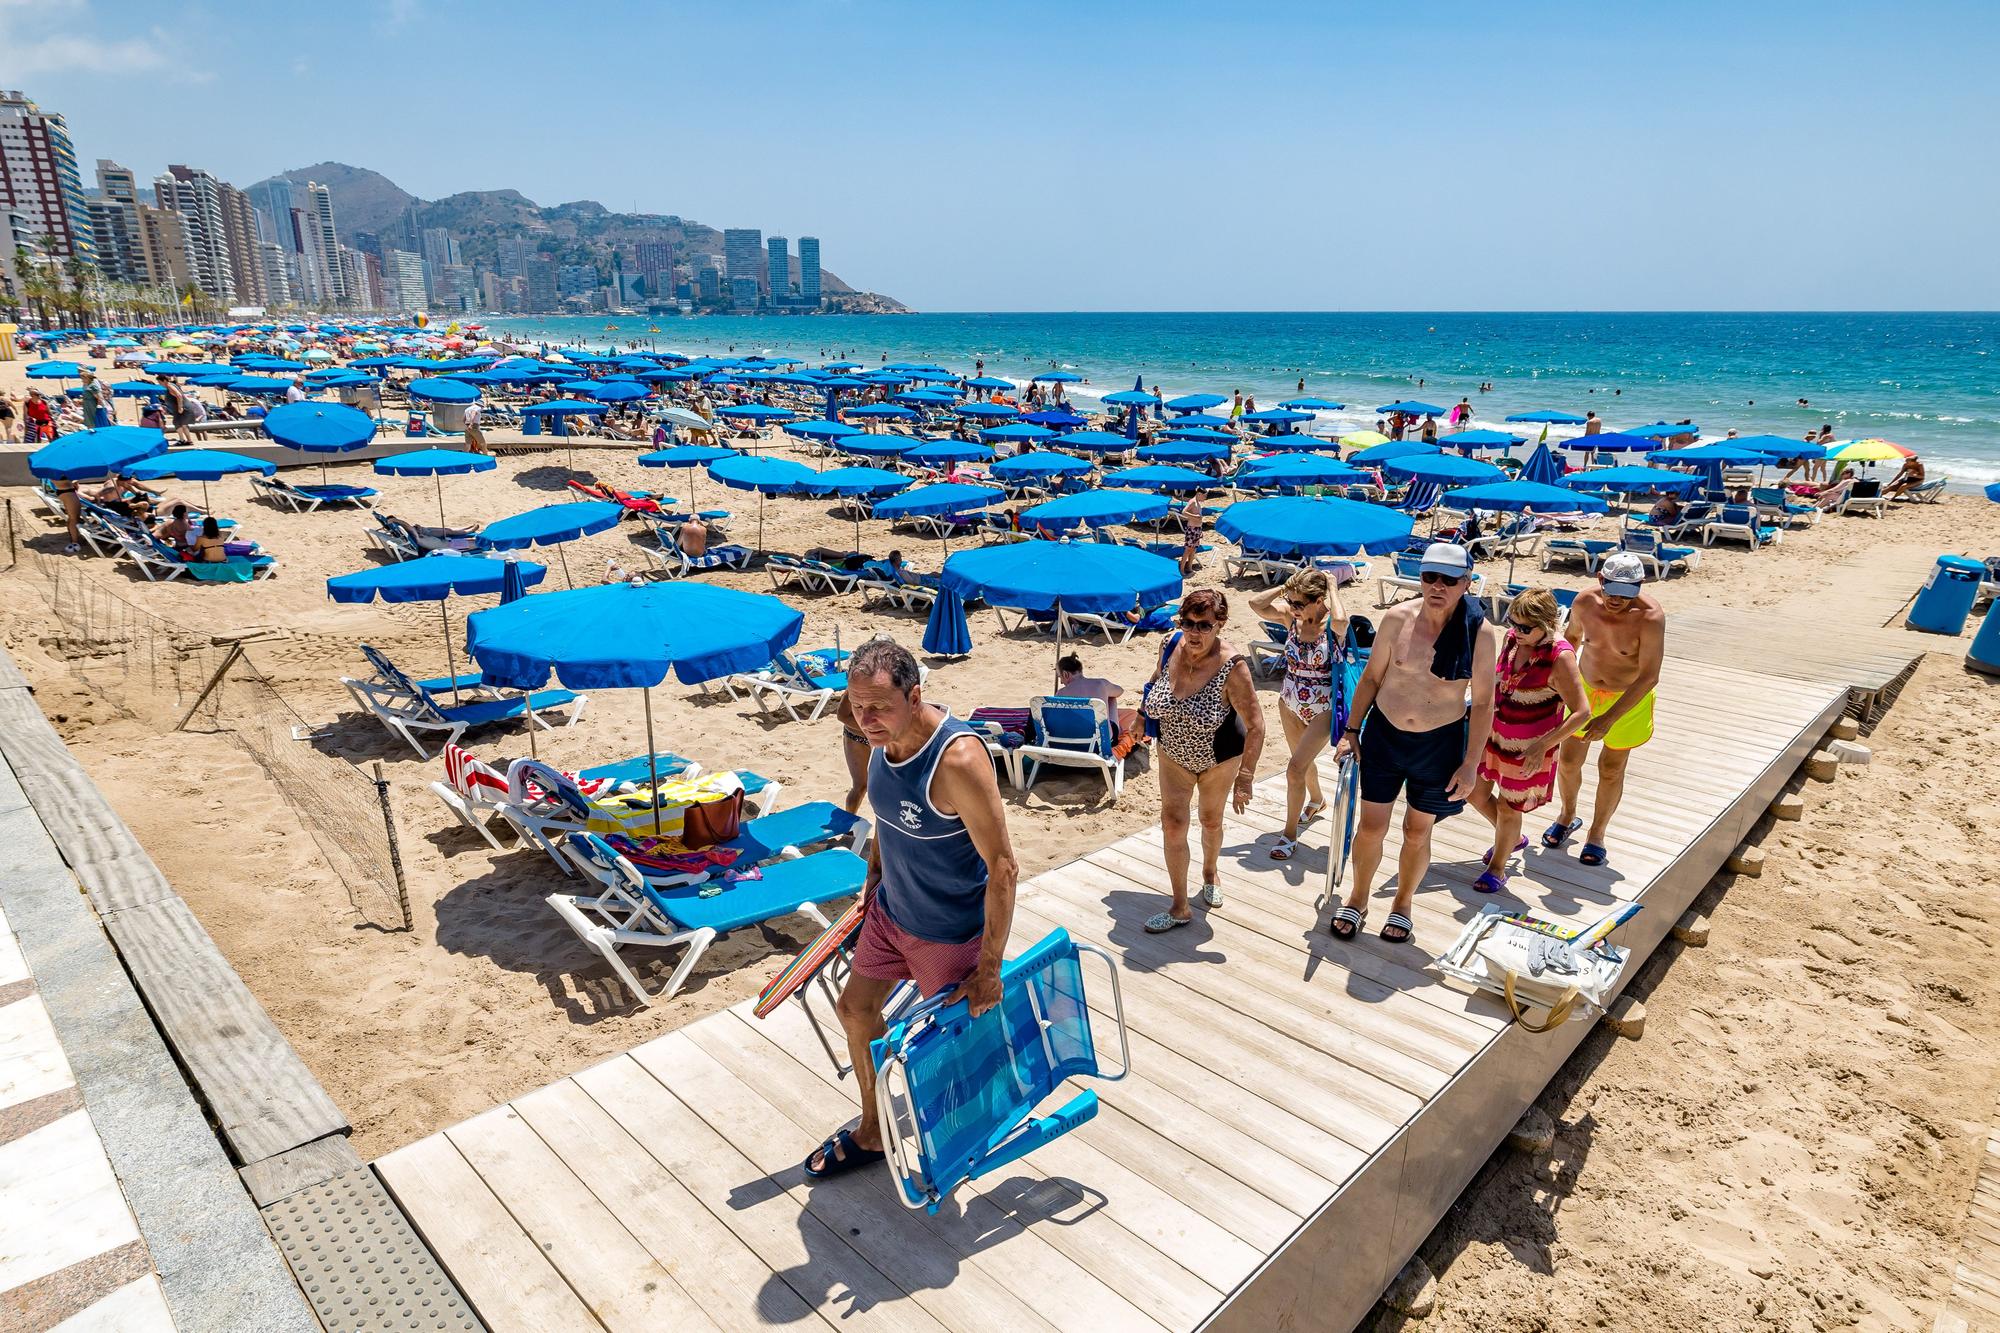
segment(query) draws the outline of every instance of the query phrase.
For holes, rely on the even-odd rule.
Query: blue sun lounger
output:
[[[942,1007],[942,996],[918,1006],[871,1045],[886,1159],[905,1207],[932,1213],[960,1185],[1015,1160],[1092,1119],[1098,1104],[1095,1090],[1082,1090],[1050,1114],[1036,1115],[1037,1107],[1074,1076],[1121,1080],[1130,1070],[1129,1046],[1115,961],[1104,949],[1074,941],[1060,927],[1003,967],[1001,1003],[975,1019],[964,1001]],[[1120,1053],[1118,1073],[1105,1075],[1098,1061],[1082,974],[1082,955],[1099,957],[1110,973]]]

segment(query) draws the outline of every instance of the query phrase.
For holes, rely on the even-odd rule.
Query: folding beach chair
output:
[[[945,1007],[942,996],[917,1006],[871,1045],[887,1165],[906,1208],[934,1213],[960,1185],[1014,1161],[1090,1120],[1097,1111],[1097,1092],[1084,1089],[1048,1115],[1036,1115],[1037,1108],[1070,1078],[1123,1079],[1131,1066],[1117,965],[1105,950],[1075,941],[1060,927],[1003,966],[1001,1002],[975,1019],[964,1000]],[[1110,1018],[1116,1025],[1120,1056],[1117,1073],[1106,1073],[1100,1065],[1081,968],[1085,953],[1103,961],[1112,983]]]
[[[592,869],[602,892],[595,896],[554,893],[545,899],[586,945],[596,951],[645,1005],[677,994],[711,942],[724,933],[794,914],[802,914],[824,929],[830,924],[818,905],[860,892],[867,874],[867,861],[849,849],[831,848],[798,858],[767,861],[757,867],[758,878],[708,879],[666,888],[649,883],[632,863],[597,835],[579,831],[566,840],[572,855]],[[658,990],[649,992],[618,949],[630,946],[681,947],[685,950],[670,977]]]
[[[835,669],[831,656],[807,653],[794,655],[780,652],[764,671],[734,675],[725,679],[725,686],[733,695],[740,687],[757,705],[760,713],[768,713],[773,700],[796,721],[814,721],[820,717],[828,705],[840,697],[847,688],[847,672]]]
[[[396,683],[400,678],[428,693],[450,693],[456,691],[461,700],[468,695],[479,698],[492,697],[497,693],[484,684],[482,672],[461,673],[454,677],[442,677],[410,681],[380,650],[366,643],[358,644],[359,650],[376,674],[369,678],[369,683],[384,691],[393,692],[399,688]]]
[[[1837,512],[1844,516],[1852,512],[1864,513],[1880,519],[1886,511],[1890,499],[1881,493],[1882,483],[1878,480],[1855,480],[1847,494],[1837,506]]]
[[[683,577],[693,573],[713,569],[741,570],[747,566],[753,554],[748,548],[733,544],[712,546],[700,556],[691,556],[679,547],[677,533],[665,522],[654,522],[651,526],[658,544],[657,549],[645,547],[640,548],[666,577]]]
[[[1699,562],[1701,555],[1699,548],[1669,545],[1662,542],[1657,532],[1637,528],[1627,531],[1621,540],[1622,550],[1638,557],[1653,579],[1661,579],[1677,567],[1684,572],[1690,572]]]
[[[569,833],[584,831],[597,812],[592,802],[604,797],[647,790],[655,767],[662,782],[694,780],[703,774],[700,763],[663,751],[649,761],[646,755],[569,773],[528,757],[511,761],[505,773],[505,791],[496,811],[524,843],[534,845],[548,855],[566,874],[573,873],[571,862],[564,854],[557,841]],[[775,800],[782,786],[752,775],[738,773],[747,801],[768,803]]]
[[[1114,803],[1122,793],[1124,761],[1114,755],[1118,738],[1117,727],[1103,699],[1047,696],[1030,700],[1032,723],[1028,742],[1014,751],[1013,761],[1018,767],[1022,791],[1031,790],[1044,764],[1092,769],[1100,773]]]
[[[1780,529],[1762,524],[1754,507],[1746,504],[1726,504],[1703,528],[1704,545],[1712,545],[1717,537],[1727,537],[1745,541],[1753,552],[1765,545],[1781,542],[1783,534]]]
[[[1619,548],[1618,541],[1575,538],[1551,538],[1542,545],[1540,568],[1545,572],[1560,563],[1580,563],[1587,573],[1593,573],[1603,557]]]

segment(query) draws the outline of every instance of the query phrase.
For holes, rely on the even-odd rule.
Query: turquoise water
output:
[[[1933,468],[1966,485],[2000,479],[2000,314],[1748,314],[1188,313],[1114,314],[930,313],[911,316],[635,318],[519,318],[491,322],[514,333],[601,349],[614,339],[700,354],[784,354],[819,361],[933,360],[968,373],[983,358],[987,373],[1020,379],[1050,368],[1072,369],[1090,380],[1070,393],[1083,398],[1131,387],[1136,376],[1167,393],[1245,391],[1263,408],[1304,391],[1349,405],[1348,412],[1326,414],[1315,430],[1373,425],[1377,406],[1408,396],[1448,406],[1468,396],[1481,426],[1526,409],[1595,410],[1614,428],[1691,418],[1713,437],[1728,431],[1797,435],[1830,423],[1837,438],[1882,436],[1917,450]]]

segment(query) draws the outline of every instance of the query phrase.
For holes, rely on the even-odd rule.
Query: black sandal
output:
[[[803,1170],[807,1177],[816,1180],[826,1180],[882,1161],[885,1155],[882,1151],[859,1149],[850,1130],[842,1129],[827,1139],[803,1162]],[[821,1166],[816,1170],[812,1164],[815,1156],[821,1160]]]
[[[1343,905],[1334,913],[1327,926],[1327,930],[1337,939],[1348,941],[1355,939],[1365,925],[1365,912],[1348,905]]]
[[[1403,913],[1391,912],[1379,933],[1380,938],[1387,942],[1398,944],[1409,942],[1413,936],[1413,921]],[[1392,935],[1390,931],[1397,931],[1401,933]]]

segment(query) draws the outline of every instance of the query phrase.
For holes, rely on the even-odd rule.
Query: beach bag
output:
[[[1630,951],[1608,943],[1608,935],[1641,909],[1635,903],[1622,906],[1603,919],[1589,926],[1569,926],[1488,904],[1437,962],[1446,974],[1502,996],[1517,1024],[1530,1033],[1548,1032],[1567,1021],[1580,1021],[1600,1013],[1621,980]],[[1540,1023],[1530,1021],[1528,1015],[1537,1008],[1548,1012]]]
[[[744,792],[739,785],[727,795],[688,806],[684,814],[681,841],[689,851],[696,851],[735,839],[740,831]]]
[[[1156,739],[1159,734],[1159,722],[1150,715],[1146,707],[1152,689],[1161,684],[1169,659],[1183,637],[1177,630],[1167,638],[1162,647],[1154,677],[1142,687],[1140,713],[1143,733],[1147,740]]]

